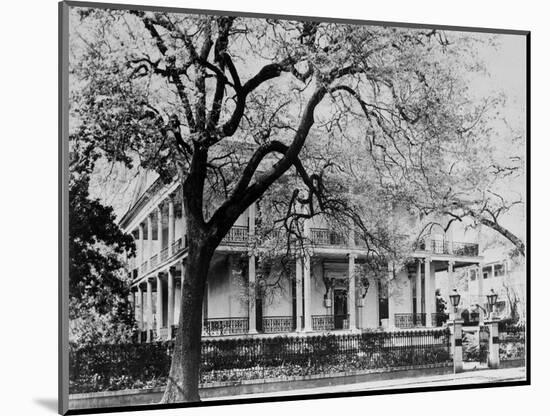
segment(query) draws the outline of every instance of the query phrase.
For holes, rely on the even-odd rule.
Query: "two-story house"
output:
[[[245,289],[256,284],[257,274],[266,272],[257,270],[257,251],[251,247],[256,232],[257,212],[254,204],[236,222],[217,249],[211,263],[203,306],[203,336],[230,336],[341,331],[356,331],[379,328],[388,330],[441,325],[442,320],[437,318],[435,273],[443,270],[450,271],[448,286],[453,287],[453,272],[464,267],[477,267],[482,263],[477,244],[453,242],[448,233],[434,233],[412,248],[407,264],[391,272],[394,276],[385,282],[367,276],[370,285],[365,296],[356,280],[355,265],[365,261],[367,251],[353,235],[342,235],[321,220],[310,221],[305,228],[312,247],[294,260],[287,277],[279,282],[277,292],[265,299],[259,289],[251,292]],[[166,185],[158,180],[140,190],[119,223],[122,228],[134,236],[137,248],[137,255],[129,261],[136,315],[139,327],[147,340],[172,338],[173,328],[179,320],[182,280],[185,274],[188,240],[194,236],[186,234],[180,183]],[[326,284],[327,280],[333,282],[329,288]]]

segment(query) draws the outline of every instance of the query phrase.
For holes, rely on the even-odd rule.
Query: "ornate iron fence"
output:
[[[268,317],[263,317],[262,319],[263,333],[279,333],[290,332],[294,330],[294,320],[292,316],[272,316]]]
[[[243,334],[247,333],[249,328],[248,323],[248,318],[217,318],[215,319],[208,319],[204,320],[203,327],[203,335],[208,336],[215,336],[230,335]]]
[[[202,340],[200,366],[201,382],[257,379],[273,377],[317,374],[364,369],[391,369],[405,366],[436,365],[450,365],[450,333],[448,329],[414,330],[398,332],[368,332],[359,334],[319,335],[299,337],[282,336],[265,338],[224,339]],[[141,344],[101,345],[70,351],[70,393],[133,388],[155,381],[161,385],[166,382],[173,348],[173,341]]]

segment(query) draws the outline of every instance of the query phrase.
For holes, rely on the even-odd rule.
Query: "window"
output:
[[[499,276],[503,276],[505,273],[505,271],[504,264],[495,264],[494,269],[494,275],[495,277]]]
[[[483,267],[483,279],[487,279],[491,273],[491,266],[485,266],[487,267]]]
[[[477,272],[475,269],[473,269],[469,271],[470,275],[470,280],[472,281],[476,280]]]

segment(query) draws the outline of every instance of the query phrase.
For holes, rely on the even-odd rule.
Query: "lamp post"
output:
[[[452,306],[453,306],[453,315],[452,320],[456,320],[456,315],[458,310],[458,306],[460,302],[461,295],[458,293],[456,287],[451,294],[449,296],[450,301]]]
[[[498,297],[497,293],[494,292],[494,289],[491,289],[490,293],[487,296],[487,301],[489,306],[490,314],[489,319],[493,320],[495,317],[494,307],[496,303]]]

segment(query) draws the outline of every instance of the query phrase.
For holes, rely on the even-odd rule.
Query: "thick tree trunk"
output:
[[[208,246],[205,238],[190,233],[190,238],[186,269],[182,290],[181,303],[181,309],[168,382],[161,403],[167,403],[200,401],[199,392],[199,377],[201,350],[202,308],[205,284],[211,259],[214,251]]]

